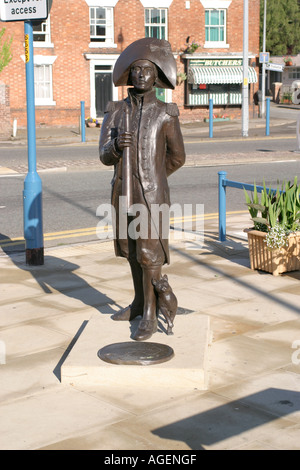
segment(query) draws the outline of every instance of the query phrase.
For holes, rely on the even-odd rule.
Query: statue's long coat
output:
[[[115,208],[117,215],[119,210],[119,197],[122,193],[122,158],[115,145],[115,138],[124,131],[124,106],[129,107],[131,132],[134,136],[134,144],[130,148],[130,155],[133,171],[133,177],[134,203],[144,204],[150,213],[151,204],[170,204],[169,190],[167,177],[182,166],[185,161],[185,151],[178,117],[179,113],[177,105],[173,103],[164,103],[156,99],[155,91],[151,91],[143,95],[142,99],[134,93],[133,89],[129,89],[128,97],[124,101],[110,102],[107,108],[102,125],[99,147],[100,159],[104,165],[115,165],[115,170],[112,185],[112,204]],[[117,256],[128,257],[128,245],[127,240],[119,240],[118,217],[116,218],[115,251]],[[159,238],[165,254],[165,262],[169,263],[169,254],[168,239],[162,238],[161,233]],[[149,238],[147,242],[147,250],[151,253],[155,246]]]

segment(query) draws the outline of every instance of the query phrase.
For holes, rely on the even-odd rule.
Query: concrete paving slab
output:
[[[34,324],[27,324],[1,330],[1,340],[6,344],[6,361],[9,361],[14,358],[27,355],[34,354],[37,352],[55,348],[64,345],[66,340],[66,336]]]
[[[283,431],[292,427],[293,423],[286,419],[278,420],[276,416],[264,412],[257,408],[251,407],[238,400],[230,401],[219,395],[208,392],[204,394],[199,393],[177,400],[151,412],[133,419],[129,417],[126,421],[126,431],[123,423],[116,423],[112,427],[128,434],[133,440],[139,429],[143,429],[143,438],[147,439],[149,448],[165,449],[222,450],[236,449],[240,446],[255,439],[258,433],[269,433]]]
[[[224,375],[228,373],[231,378],[234,377],[236,381],[265,372],[271,369],[276,369],[285,365],[291,362],[291,356],[290,351],[285,348],[280,348],[276,341],[262,342],[256,339],[249,337],[245,334],[240,336],[225,339],[214,344],[210,351],[211,363],[211,368],[216,371],[216,376],[220,372],[225,381]],[[264,360],[267,356],[268,360]]]
[[[179,315],[175,318],[174,335],[166,335],[162,330],[166,327],[159,328],[158,332],[151,337],[151,342],[167,345],[173,349],[175,354],[172,359],[164,363],[145,366],[138,365],[110,364],[100,359],[97,354],[100,349],[108,345],[130,341],[130,330],[137,328],[139,320],[131,322],[115,322],[106,316],[93,315],[62,366],[61,373],[62,383],[94,385],[109,385],[113,388],[118,387],[121,382],[123,388],[142,383],[145,388],[154,385],[164,387],[191,389],[195,388],[206,389],[208,384],[207,365],[207,359],[210,336],[209,321],[208,317],[195,313],[187,315]]]
[[[247,379],[236,384],[218,389],[216,392],[233,400],[240,400],[245,404],[263,410],[268,413],[272,413],[278,417],[287,417],[289,421],[293,421],[295,424],[299,423],[300,413],[300,375],[288,372],[278,369],[250,379]]]
[[[35,394],[1,406],[0,415],[0,446],[1,450],[18,449],[35,449],[59,440],[63,437],[67,438],[82,433],[87,433],[97,425],[100,429],[119,420],[123,420],[130,414],[123,410],[112,406],[94,397],[90,397],[74,389],[66,389],[58,385],[45,393]]]

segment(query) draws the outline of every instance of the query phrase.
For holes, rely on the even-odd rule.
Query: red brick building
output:
[[[208,116],[208,99],[213,97],[215,114],[239,115],[241,111],[243,28],[243,0],[54,0],[47,21],[34,27],[35,100],[37,126],[78,125],[81,101],[85,101],[86,117],[101,118],[108,100],[117,100],[126,96],[126,89],[113,87],[112,70],[121,51],[134,40],[147,36],[152,36],[167,39],[170,43],[177,62],[179,74],[185,74],[186,79],[173,90],[158,90],[157,95],[163,100],[176,102],[180,109],[181,119],[186,121],[200,119]],[[13,35],[13,59],[1,74],[1,81],[10,87],[11,120],[17,118],[19,127],[26,126],[26,94],[24,32],[24,22],[1,23],[6,29],[6,35]],[[249,73],[250,101],[258,85],[255,65],[259,50],[259,0],[250,0],[249,5]]]

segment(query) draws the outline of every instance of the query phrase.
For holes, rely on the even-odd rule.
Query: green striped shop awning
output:
[[[207,67],[203,66],[195,67],[190,66],[188,76],[188,83],[201,84],[239,84],[243,83],[243,67],[236,66],[226,67],[215,67],[211,66]],[[258,81],[256,71],[254,67],[248,67],[248,79],[249,83],[255,83]]]

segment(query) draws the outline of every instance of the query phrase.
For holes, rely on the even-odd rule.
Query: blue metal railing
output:
[[[239,189],[243,189],[253,191],[255,186],[250,184],[234,181],[226,180],[227,172],[221,170],[218,174],[218,197],[219,219],[219,241],[226,241],[226,187],[230,187]],[[264,186],[260,186],[256,185],[256,189],[259,193],[264,190]],[[271,188],[266,188],[267,192],[270,190],[275,192],[278,190]]]
[[[270,104],[271,98],[267,97],[266,100],[266,120],[265,135],[268,136],[270,135]],[[209,138],[213,138],[213,100],[211,97],[209,100]]]

